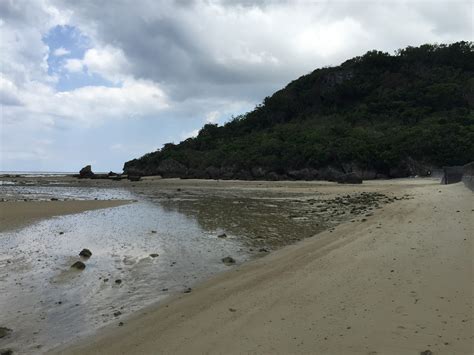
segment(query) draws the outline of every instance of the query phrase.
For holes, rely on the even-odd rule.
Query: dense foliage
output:
[[[474,103],[474,47],[472,42],[459,42],[449,45],[426,45],[399,50],[393,55],[378,51],[371,51],[362,56],[353,58],[336,67],[318,69],[290,83],[285,88],[266,98],[263,103],[247,114],[234,118],[223,126],[207,124],[201,129],[197,137],[188,139],[176,145],[167,143],[162,149],[126,163],[123,170],[140,174],[162,174],[170,176],[209,177],[209,167],[217,176],[246,178],[263,177],[251,172],[257,168],[274,176],[288,177],[290,171],[305,169],[319,170],[329,167],[342,172],[360,169],[390,176],[408,174],[407,170],[400,170],[409,160],[425,166],[438,167],[445,165],[464,164],[474,159],[474,116],[471,109]]]

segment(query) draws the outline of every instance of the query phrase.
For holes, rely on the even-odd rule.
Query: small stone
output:
[[[59,235],[63,235],[65,233],[61,231],[60,233],[59,231]]]
[[[83,262],[79,261],[76,261],[72,266],[71,264],[71,268],[75,268],[79,270],[84,270],[86,266]]]
[[[264,253],[270,252],[265,248],[261,248],[260,247],[259,252]]]
[[[58,198],[52,198],[49,200],[54,201],[58,201]]]
[[[92,256],[92,252],[88,249],[86,248],[82,250],[79,254],[81,256],[86,258],[90,258]]]
[[[192,289],[191,288],[187,288],[184,292],[183,290],[183,293],[191,293],[192,291]]]
[[[12,355],[13,353],[14,352],[10,349],[1,349],[0,351],[0,355]]]
[[[151,230],[152,235],[153,234],[156,234],[158,232],[155,230]]]
[[[164,292],[168,291],[168,288],[163,288],[162,291]]]
[[[0,338],[3,338],[10,334],[12,331],[12,330],[6,327],[0,327]]]
[[[236,312],[237,310],[233,308],[229,308],[229,311],[232,312]]]
[[[123,326],[125,324],[123,322],[119,322],[118,326]]]
[[[226,257],[221,259],[223,263],[227,265],[231,265],[236,263],[235,259],[229,256]]]
[[[420,352],[420,355],[433,355],[432,351],[430,350],[427,350]]]
[[[224,233],[220,234],[216,237],[221,238],[227,238],[227,235]]]
[[[117,284],[121,284],[122,282],[122,280],[120,279],[116,279],[115,282]]]
[[[116,317],[117,317],[121,315],[122,313],[119,311],[117,311],[112,314]]]
[[[153,253],[149,255],[150,257],[155,258],[159,256],[159,254],[155,253]]]

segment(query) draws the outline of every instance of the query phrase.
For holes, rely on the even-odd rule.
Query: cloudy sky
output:
[[[392,52],[398,48],[426,43],[445,43],[473,39],[473,1],[348,1],[307,1],[224,0],[220,1],[152,0],[0,0],[0,89],[1,117],[0,170],[76,171],[85,164],[91,164],[96,171],[121,170],[125,161],[161,147],[165,142],[176,142],[193,135],[206,122],[223,123],[233,116],[249,111],[264,98],[290,81],[321,66],[337,65],[346,59],[373,49]]]

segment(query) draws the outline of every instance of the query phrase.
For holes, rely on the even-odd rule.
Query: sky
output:
[[[474,1],[394,1],[342,1],[188,0],[0,0],[0,171],[76,171],[90,163],[95,171],[121,171],[124,162],[160,148],[166,143],[179,141],[195,135],[205,123],[223,124],[234,116],[250,111],[265,98],[291,81],[320,67],[337,65],[350,58],[374,49],[393,53],[396,49],[428,43],[450,43],[462,40],[473,41]]]

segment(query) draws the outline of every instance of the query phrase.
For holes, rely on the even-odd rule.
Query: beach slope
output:
[[[166,303],[146,309],[124,321],[124,325],[109,327],[95,335],[55,351],[64,354],[166,354],[231,353],[285,354],[300,353],[333,354],[416,354],[429,349],[435,354],[473,354],[473,349],[473,193],[461,184],[419,186],[409,190],[412,199],[396,201],[362,220],[342,224],[333,231],[323,233],[236,268],[196,287],[192,293],[179,295]]]

